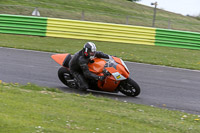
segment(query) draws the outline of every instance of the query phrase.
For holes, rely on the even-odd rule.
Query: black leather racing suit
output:
[[[91,79],[98,80],[99,76],[96,75],[89,71],[88,64],[90,60],[90,59],[84,56],[83,50],[82,50],[78,52],[77,52],[70,61],[69,65],[70,71],[76,81],[75,81],[78,86],[78,88],[80,88],[82,90],[88,89],[89,87],[87,80]],[[95,55],[95,57],[100,58],[109,58],[109,56],[108,55],[103,53],[104,52],[97,51]]]

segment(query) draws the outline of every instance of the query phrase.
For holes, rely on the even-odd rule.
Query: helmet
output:
[[[87,42],[84,46],[83,50],[85,58],[86,57],[92,59],[95,57],[96,51],[96,47],[94,43],[92,42]]]

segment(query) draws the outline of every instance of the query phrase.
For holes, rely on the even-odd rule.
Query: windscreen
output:
[[[114,67],[116,70],[116,67],[118,63],[116,63],[114,59],[111,57],[109,57],[109,59],[106,63],[104,67]]]

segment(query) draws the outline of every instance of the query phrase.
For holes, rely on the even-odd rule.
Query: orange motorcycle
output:
[[[93,80],[88,80],[90,90],[94,90],[99,91],[114,92],[116,93],[120,92],[128,96],[130,96],[134,97],[139,95],[140,93],[140,88],[138,84],[132,79],[129,76],[129,71],[123,60],[119,58],[110,55],[108,61],[107,59],[105,60],[101,58],[95,58],[93,59],[93,63],[88,63],[89,70],[93,73],[99,76],[105,76],[105,78],[103,81],[97,80],[99,81]],[[70,88],[77,88],[76,84],[73,77],[70,73],[69,66],[69,62],[71,59],[71,54],[55,54],[51,56],[54,61],[55,61],[62,66],[58,71],[58,76],[61,82]]]

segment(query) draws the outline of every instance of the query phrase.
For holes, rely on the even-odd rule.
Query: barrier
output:
[[[73,20],[59,19],[49,18],[48,20],[47,31],[46,36],[57,37],[71,38],[80,39],[94,40],[99,41],[120,42],[126,43],[143,44],[150,45],[154,45],[155,39],[155,29],[153,28],[149,28],[136,26],[132,26],[113,24],[101,23],[95,22],[81,21]]]
[[[37,17],[28,16],[14,15],[0,14],[0,33],[20,34],[29,35],[56,37],[80,39],[100,41],[117,42],[135,44],[155,45],[160,46],[165,46],[183,48],[196,49],[200,49],[200,33],[194,32],[183,31],[163,29],[154,28],[137,26],[125,25],[105,23],[95,22],[83,21],[64,19]]]
[[[200,49],[200,33],[195,32],[181,31],[174,30],[160,29],[156,29],[156,38],[155,45],[162,46],[176,47],[181,48],[198,49]]]
[[[47,18],[41,17],[34,17],[28,16],[14,15],[0,14],[0,33],[20,34],[29,35],[46,36],[46,32]]]

